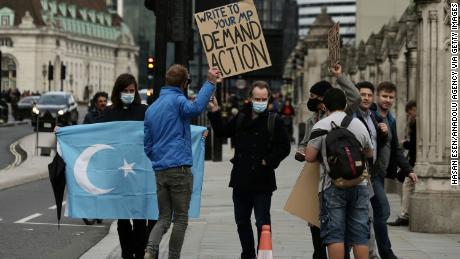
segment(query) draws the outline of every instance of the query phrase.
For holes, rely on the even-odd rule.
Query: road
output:
[[[9,127],[0,127],[0,170],[6,167],[15,161],[15,155],[11,151],[11,145],[15,143],[19,139],[29,134],[33,133],[33,130],[30,124],[17,125]]]
[[[46,179],[0,191],[0,258],[77,258],[99,241],[107,234],[112,221],[105,221],[100,225],[86,226],[81,219],[70,219],[63,216],[59,230],[57,226],[57,218],[54,198],[49,180]],[[0,168],[4,168],[15,161],[15,155],[10,151],[10,146],[23,136],[33,133],[32,127],[28,124],[0,128]],[[83,121],[86,111],[86,106],[79,106],[79,124]]]
[[[0,191],[0,258],[44,258],[48,259],[77,258],[101,239],[108,233],[111,221],[105,221],[100,225],[86,226],[81,219],[70,219],[63,216],[60,229],[57,226],[57,218],[54,199],[48,179],[39,181]]]

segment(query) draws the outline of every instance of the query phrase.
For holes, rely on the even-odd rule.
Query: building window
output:
[[[2,27],[7,26],[11,25],[10,24],[9,19],[11,17],[7,16],[1,16],[1,25]]]
[[[0,38],[0,46],[13,47],[13,43],[11,39],[12,38]]]

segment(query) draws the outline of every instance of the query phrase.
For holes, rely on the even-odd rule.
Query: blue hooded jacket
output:
[[[163,170],[175,167],[184,166],[192,166],[192,152],[191,143],[190,120],[193,117],[198,117],[206,108],[214,89],[214,85],[209,82],[204,83],[194,102],[189,101],[179,87],[171,86],[165,86],[161,89],[159,98],[147,109],[144,122],[144,149],[146,154],[152,162],[152,166],[154,170]]]

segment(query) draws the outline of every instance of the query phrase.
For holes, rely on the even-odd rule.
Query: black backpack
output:
[[[347,129],[353,118],[347,115],[346,115],[339,127],[333,122],[331,122],[331,131],[320,130],[314,134],[312,133],[311,139],[327,134],[325,142],[326,142],[326,160],[329,167],[328,175],[336,185],[343,187],[350,187],[359,183],[367,177],[368,175],[366,168],[366,160],[363,151],[363,147],[352,132]]]

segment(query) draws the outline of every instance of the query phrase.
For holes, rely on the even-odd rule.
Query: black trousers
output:
[[[258,243],[260,240],[262,225],[271,225],[270,212],[272,192],[243,191],[235,189],[233,191],[234,213],[239,237],[242,248],[241,259],[252,259],[256,258],[256,254],[255,245],[251,223],[251,218],[252,210],[254,210],[256,221],[256,225],[258,236]]]
[[[133,225],[129,219],[119,219],[117,223],[117,227],[120,243],[122,254],[122,258],[130,259],[135,258],[144,258],[144,252],[150,232],[156,222],[151,220],[148,221],[144,219],[132,219]]]

